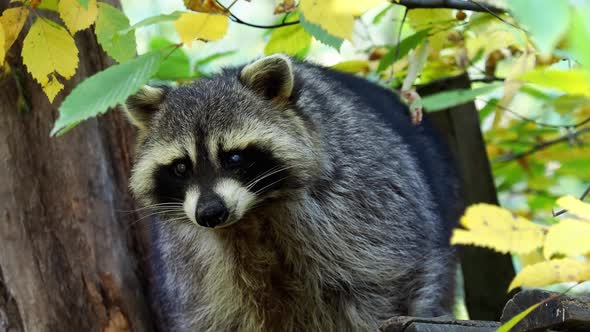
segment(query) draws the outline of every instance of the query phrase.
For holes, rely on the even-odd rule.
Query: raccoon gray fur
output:
[[[449,235],[459,213],[456,177],[449,157],[428,125],[412,126],[409,113],[395,94],[361,78],[295,60],[282,55],[274,55],[177,88],[147,87],[128,100],[126,107],[129,118],[139,129],[137,152],[130,185],[135,196],[148,211],[157,213],[160,220],[152,225],[157,306],[164,314],[169,331],[374,331],[383,320],[398,315],[435,316],[451,313],[456,262],[449,242]]]

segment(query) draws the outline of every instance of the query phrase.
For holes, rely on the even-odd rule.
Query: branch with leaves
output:
[[[413,9],[420,8],[425,9],[444,8],[451,9],[493,13],[497,14],[506,12],[504,9],[483,2],[468,0],[398,0],[392,0],[392,2],[406,7],[409,9]]]
[[[528,255],[541,251],[542,255],[535,261],[526,266],[516,276],[510,284],[508,291],[521,286],[537,287],[566,282],[579,282],[590,280],[590,260],[578,260],[577,257],[590,254],[590,242],[586,240],[590,235],[590,204],[585,203],[572,196],[565,196],[557,199],[557,205],[567,210],[574,216],[549,226],[540,225],[532,222],[505,209],[490,204],[477,204],[468,208],[465,214],[461,219],[461,225],[465,228],[454,230],[451,242],[456,245],[471,245],[489,248],[501,253],[511,253],[517,255]]]
[[[535,145],[531,148],[523,152],[517,153],[510,152],[497,158],[493,160],[494,163],[499,162],[507,162],[521,159],[531,155],[537,152],[548,148],[553,146],[557,144],[568,142],[575,142],[579,137],[584,135],[590,132],[590,128],[586,127],[551,140],[541,143]]]

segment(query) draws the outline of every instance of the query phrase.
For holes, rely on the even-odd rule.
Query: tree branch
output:
[[[405,6],[407,9],[424,8],[444,8],[462,10],[466,10],[489,13],[497,17],[496,14],[504,13],[505,10],[488,4],[471,0],[401,0],[397,2],[394,0],[389,0],[394,4]],[[228,12],[230,19],[234,22],[251,27],[263,29],[270,29],[279,28],[292,25],[299,24],[299,21],[285,22],[285,18],[280,24],[266,25],[261,25],[244,21],[238,17],[229,10],[237,1],[235,1],[229,6],[227,8],[222,5],[216,0],[217,4]]]
[[[517,160],[523,158],[539,151],[547,148],[553,145],[569,141],[590,132],[590,127],[586,127],[569,134],[538,144],[534,146],[530,149],[526,151],[520,153],[516,153],[510,152],[499,157],[493,160],[493,162],[505,162]]]
[[[505,12],[505,10],[488,4],[474,1],[464,0],[401,0],[398,2],[393,1],[394,4],[398,4],[407,7],[408,9],[423,8],[445,8],[461,10],[468,10],[472,11],[494,13],[496,14]]]

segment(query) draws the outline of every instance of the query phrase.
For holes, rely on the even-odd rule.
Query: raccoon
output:
[[[283,55],[272,55],[235,69],[179,87],[146,87],[128,99],[125,109],[131,122],[139,128],[135,163],[130,181],[132,192],[146,210],[157,214],[159,220],[152,224],[156,278],[156,303],[170,331],[367,331],[377,329],[383,320],[400,315],[429,317],[450,314],[454,288],[455,254],[449,243],[449,233],[460,212],[456,176],[450,158],[427,123],[413,127],[408,110],[392,92],[361,78],[296,60]]]

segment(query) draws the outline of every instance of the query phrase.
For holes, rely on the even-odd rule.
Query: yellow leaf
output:
[[[350,39],[353,29],[355,17],[359,16],[366,11],[386,1],[382,0],[368,0],[362,1],[340,0],[301,0],[299,6],[307,21],[319,25],[329,33],[343,39]]]
[[[306,32],[301,24],[288,26],[273,30],[264,50],[265,54],[283,53],[294,56],[304,52],[308,49],[311,43],[312,39],[311,35]],[[296,13],[293,18],[298,20],[298,16]]]
[[[70,34],[62,27],[51,21],[41,18],[37,18],[24,39],[22,53],[23,62],[33,77],[44,89],[50,99],[62,88],[61,84],[56,84],[56,73],[67,79],[71,78],[75,73],[78,63],[78,51],[74,41]]]
[[[369,65],[369,61],[363,60],[349,60],[351,61],[347,61],[341,62],[330,67],[333,69],[345,72],[354,73],[365,73],[369,71],[370,69]]]
[[[485,247],[504,253],[510,252],[520,254],[525,254],[543,245],[545,229],[540,226],[535,224],[524,218],[514,215],[509,211],[493,205],[485,204],[477,204],[469,207],[464,215],[461,219],[461,224],[468,230],[455,229],[451,241],[452,244],[458,244],[473,245]]]
[[[525,254],[517,255],[518,258],[521,266],[522,267],[535,264],[540,262],[545,261],[543,254],[540,250],[534,250],[530,252]]]
[[[586,73],[581,70],[569,70],[547,69],[536,69],[523,74],[520,78],[526,82],[536,84],[544,87],[556,89],[574,95],[579,95],[590,96],[590,80],[587,79]]]
[[[187,9],[199,12],[215,14],[219,14],[228,15],[229,13],[225,8],[221,6],[214,0],[184,0],[184,3]]]
[[[5,35],[5,50],[8,51],[14,42],[17,38],[24,25],[25,21],[29,14],[29,10],[25,7],[13,7],[5,10],[0,17],[0,22],[3,27]]]
[[[570,219],[566,219],[561,221],[557,224],[550,227],[547,235],[544,247],[544,256],[549,259],[554,253],[560,253],[569,256],[576,256],[583,255],[590,252],[590,223],[578,220]]]
[[[568,212],[586,220],[590,221],[590,204],[582,202],[582,201],[572,196],[565,196],[557,199],[557,204],[568,211]]]
[[[64,85],[59,82],[53,73],[46,82],[41,83],[42,87],[50,102],[54,102],[53,101],[55,97],[64,87]]]
[[[78,0],[60,0],[58,6],[60,16],[69,30],[72,34],[88,27],[95,22],[98,12],[96,0],[88,0],[88,8],[83,7]]]
[[[528,266],[522,269],[520,273],[514,278],[509,287],[508,291],[521,286],[539,287],[564,282],[571,282],[584,281],[590,279],[590,262],[580,261],[569,258],[557,259],[543,262]]]
[[[182,42],[188,46],[190,46],[195,39],[210,41],[220,39],[225,35],[229,24],[228,17],[222,15],[199,13],[184,13],[175,21],[175,27],[180,37]]]
[[[3,28],[3,27],[0,23],[0,67],[2,67],[4,63],[5,53],[5,36]]]

